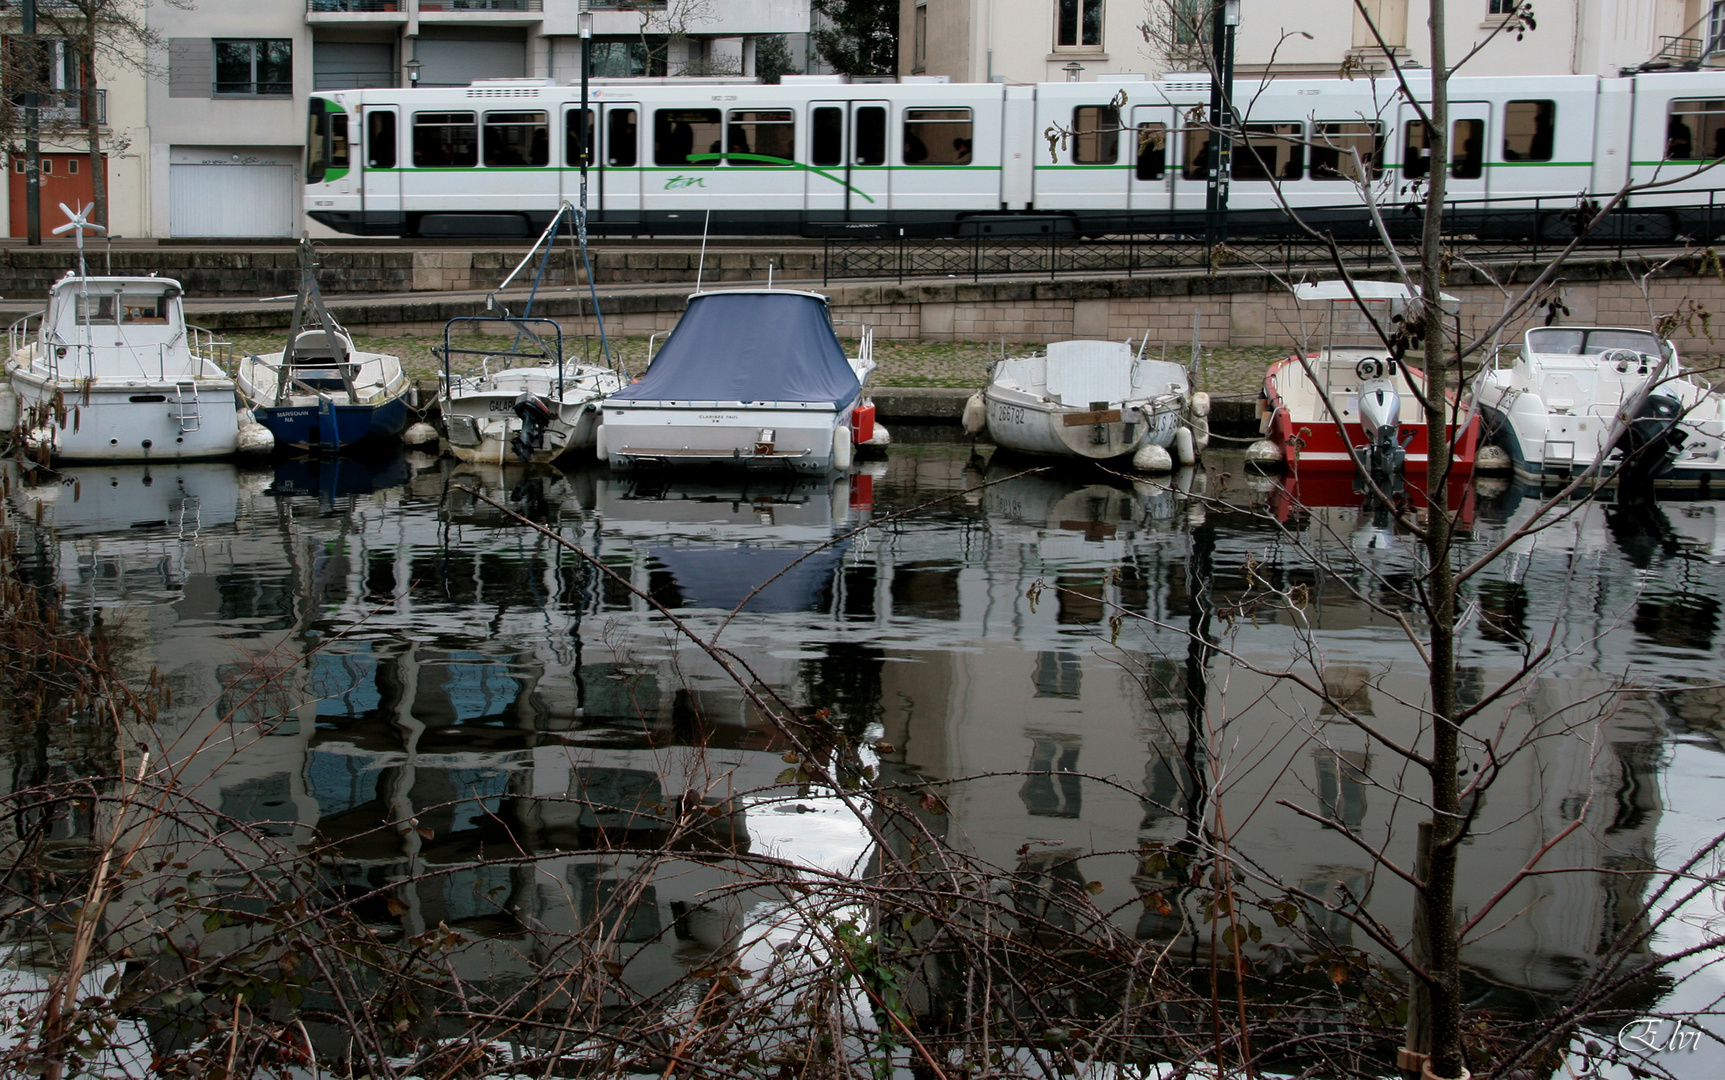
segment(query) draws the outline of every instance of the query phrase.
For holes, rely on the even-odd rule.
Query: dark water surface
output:
[[[1302,510],[1279,483],[1211,473],[1154,485],[1023,468],[939,445],[900,447],[847,482],[722,479],[701,483],[478,467],[410,455],[372,464],[288,462],[263,473],[221,465],[79,468],[11,495],[35,569],[63,585],[68,613],[105,631],[130,678],[162,672],[173,700],[152,730],[124,733],[159,760],[187,761],[182,779],[213,807],[282,840],[336,842],[330,875],[356,894],[412,879],[399,905],[367,913],[415,932],[443,924],[501,943],[535,922],[565,926],[600,907],[630,861],[557,855],[607,838],[651,848],[660,827],[640,806],[709,806],[711,848],[775,852],[796,863],[866,874],[871,841],[835,800],[780,785],[785,744],[725,675],[632,591],[473,494],[479,491],[553,530],[735,653],[794,707],[828,709],[887,781],[940,794],[930,825],[952,846],[1030,878],[1082,872],[1115,925],[1148,941],[1180,937],[1181,920],[1137,899],[1170,884],[1168,870],[1143,857],[1221,808],[1248,874],[1333,898],[1368,894],[1391,928],[1405,934],[1410,896],[1344,838],[1279,805],[1285,799],[1344,823],[1411,862],[1414,777],[1319,697],[1279,675],[1293,672],[1393,738],[1417,739],[1424,669],[1392,611],[1413,612],[1418,560],[1407,538],[1351,506]],[[1464,701],[1478,701],[1536,650],[1550,650],[1537,679],[1481,715],[1468,767],[1503,759],[1465,854],[1460,904],[1473,910],[1570,820],[1585,820],[1547,863],[1620,871],[1536,877],[1500,905],[1506,925],[1465,952],[1481,1009],[1565,999],[1632,915],[1650,866],[1673,865],[1718,827],[1721,781],[1722,503],[1682,502],[1648,513],[1592,508],[1516,546],[1474,582],[1462,651]],[[768,948],[771,902],[746,890],[713,900],[730,883],[722,861],[694,859],[666,868],[628,916],[640,985],[664,984],[719,952]],[[1528,493],[1500,484],[1468,496],[1466,552],[1487,551],[1532,509]],[[10,788],[75,771],[90,751],[55,733],[10,749]],[[1718,902],[1649,944],[1665,952],[1701,938]],[[1703,974],[1666,1004],[1695,1009],[1725,983]],[[511,848],[540,854],[530,875],[482,861]],[[1344,920],[1330,919],[1337,942],[1374,951]],[[957,495],[822,548],[859,525]],[[1190,491],[1230,498],[1256,512],[1226,512]],[[1711,1075],[1698,1062],[1660,1061],[1683,1075]],[[508,968],[503,945],[470,963]],[[1198,651],[1189,631],[1205,625],[1215,648]]]

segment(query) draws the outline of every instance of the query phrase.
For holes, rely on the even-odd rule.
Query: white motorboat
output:
[[[855,445],[871,439],[874,407],[862,399],[862,388],[873,367],[871,330],[864,328],[857,356],[847,357],[834,329],[824,295],[779,289],[739,289],[692,294],[685,313],[641,379],[606,399],[596,453],[616,468],[699,465],[767,466],[814,474],[850,468]]]
[[[444,350],[445,370],[440,389],[440,404],[449,452],[461,461],[498,464],[508,461],[548,463],[567,454],[594,448],[602,399],[624,387],[621,376],[609,367],[564,359],[561,330],[553,320],[505,318],[457,318],[448,325]],[[459,331],[510,343],[493,351],[456,346],[452,334]],[[480,372],[460,376],[450,370],[450,357],[470,353],[480,355]]]
[[[1505,364],[1501,353],[1477,378],[1476,400],[1491,437],[1508,455],[1516,475],[1530,481],[1564,480],[1588,468],[1603,454],[1602,469],[1607,475],[1622,470],[1626,479],[1665,486],[1705,488],[1725,480],[1725,406],[1712,388],[1684,376],[1676,349],[1649,331],[1624,328],[1547,326],[1528,329],[1512,363]]]
[[[586,234],[578,209],[565,201],[528,253],[498,287],[498,293],[508,287],[538,253],[541,263],[521,316],[513,316],[495,291],[487,300],[491,316],[454,318],[446,325],[439,402],[448,452],[463,462],[502,464],[511,457],[517,462],[546,464],[571,453],[595,448],[602,399],[622,388],[624,379],[611,366],[570,360],[565,355],[563,330],[556,321],[530,316],[554,241],[566,219],[579,238],[584,263]],[[589,266],[589,289],[606,359],[611,359]],[[469,364],[477,357],[480,371],[457,375],[451,363],[458,356]],[[507,343],[477,345],[473,342]]]
[[[10,327],[7,375],[18,400],[29,441],[47,449],[55,461],[197,460],[230,457],[236,453],[239,425],[234,383],[219,361],[232,351],[206,331],[185,324],[180,282],[160,277],[92,277],[70,272],[52,286],[46,310],[18,321]]]
[[[1145,359],[1126,343],[1080,340],[1050,343],[1042,354],[1006,359],[997,364],[983,393],[988,435],[998,446],[1023,453],[1103,461],[1134,453],[1144,446],[1171,447],[1191,398],[1187,371],[1175,362]]]

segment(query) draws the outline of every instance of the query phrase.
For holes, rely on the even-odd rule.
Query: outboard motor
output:
[[[1370,477],[1385,494],[1393,496],[1401,492],[1406,449],[1400,438],[1400,396],[1395,384],[1396,360],[1367,357],[1356,364],[1356,373],[1360,379],[1359,409],[1363,431],[1369,440],[1364,449],[1366,467]]]
[[[513,402],[513,411],[521,419],[521,426],[511,440],[511,445],[517,457],[525,463],[530,460],[553,416],[549,407],[535,395],[525,391]]]
[[[1677,424],[1683,412],[1680,400],[1668,394],[1655,393],[1649,395],[1628,423],[1616,446],[1624,457],[1616,472],[1617,485],[1616,500],[1620,504],[1650,500],[1654,482],[1668,471],[1689,437]]]

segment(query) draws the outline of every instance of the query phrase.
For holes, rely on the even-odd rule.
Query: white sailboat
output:
[[[1173,444],[1191,397],[1187,371],[1176,362],[1144,359],[1123,342],[1078,340],[1050,343],[1042,353],[1000,361],[983,393],[988,435],[998,446],[1023,453],[1077,459],[1106,460],[1131,454],[1148,445],[1166,449]]]

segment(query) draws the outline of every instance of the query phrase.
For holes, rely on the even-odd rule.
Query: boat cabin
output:
[[[189,378],[204,375],[201,363],[193,354],[187,343],[179,282],[164,278],[82,278],[70,274],[53,285],[41,333],[48,363],[59,378]]]
[[[1536,327],[1527,331],[1516,364],[1522,368],[1531,388],[1536,388],[1546,407],[1555,413],[1587,412],[1594,406],[1609,405],[1613,411],[1625,396],[1642,384],[1662,359],[1668,362],[1667,376],[1679,373],[1676,349],[1649,331],[1621,328],[1559,327]]]

